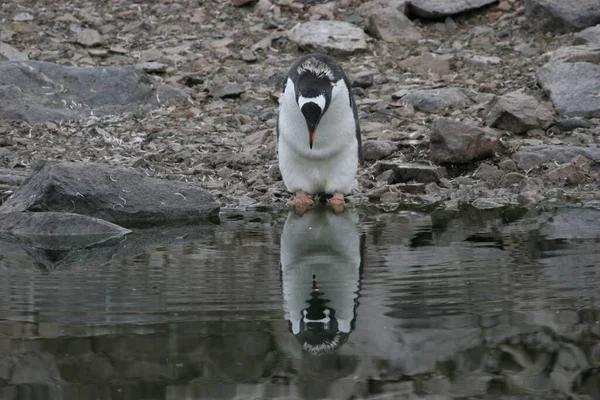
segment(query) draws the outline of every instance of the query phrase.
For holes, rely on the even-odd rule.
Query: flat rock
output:
[[[498,0],[455,0],[451,1],[445,0],[411,0],[409,3],[409,13],[417,16],[418,17],[429,19],[438,19],[457,14],[468,12],[488,5],[495,4]]]
[[[597,46],[600,46],[600,24],[587,28],[581,31],[574,34],[573,43],[575,45],[580,45],[585,44]]]
[[[360,15],[366,18],[370,14],[374,11],[384,8],[391,7],[399,11],[404,14],[406,14],[408,0],[369,0],[364,2],[355,10],[356,14]]]
[[[23,120],[30,122],[72,120],[95,116],[110,115],[156,108],[170,100],[184,100],[187,96],[184,91],[167,85],[155,84],[151,77],[134,66],[116,67],[73,67],[38,61],[0,62],[0,119]]]
[[[98,31],[94,29],[84,29],[76,36],[75,41],[76,43],[81,45],[85,47],[93,47],[98,46],[104,43],[104,39],[102,35]]]
[[[431,74],[435,74],[441,77],[442,76],[450,73],[450,61],[455,57],[451,54],[447,54],[439,55],[427,52],[417,56],[410,57],[407,59],[403,60],[398,63],[399,67],[405,70],[419,74],[423,76],[427,77]]]
[[[423,37],[420,32],[414,25],[412,21],[405,16],[403,12],[394,7],[387,7],[380,9],[375,9],[367,16],[365,24],[365,30],[374,38],[393,43],[399,43],[414,42],[419,40]]]
[[[557,111],[562,115],[588,117],[600,117],[600,98],[597,93],[600,93],[600,65],[582,62],[572,63],[553,62],[546,64],[538,70],[536,75],[538,82],[552,101]]]
[[[511,157],[521,169],[526,171],[540,166],[545,163],[554,163],[563,164],[571,162],[578,156],[582,156],[597,163],[600,163],[600,148],[588,147],[559,145],[555,146],[545,145],[539,146],[522,146]]]
[[[553,116],[551,111],[541,104],[533,97],[518,91],[514,91],[498,97],[494,98],[489,105],[486,117],[486,125],[518,134],[523,134],[530,130],[538,128],[546,129],[553,123]]]
[[[24,54],[12,46],[4,42],[0,42],[0,61],[23,61],[28,59],[27,55]]]
[[[219,213],[219,206],[209,192],[197,186],[183,182],[151,178],[132,169],[113,167],[104,164],[94,163],[45,162],[37,165],[31,175],[21,186],[0,208],[0,213],[29,212],[67,212],[92,216],[116,223],[131,221],[160,221],[184,219],[188,220],[209,218]]]
[[[101,242],[130,233],[131,231],[113,223],[89,216],[65,212],[13,212],[9,213],[0,213],[0,233],[9,233],[13,236],[25,239],[34,247],[58,250],[75,247],[80,248]]]
[[[443,167],[420,164],[416,163],[388,162],[378,162],[375,169],[377,175],[379,175],[386,171],[392,171],[388,178],[388,184],[404,183],[413,181],[422,183],[439,182],[441,178],[446,177],[446,171]]]
[[[310,51],[314,51],[337,55],[346,55],[367,50],[366,35],[363,30],[349,23],[340,21],[310,21],[296,25],[288,32],[288,39],[297,44],[301,48]]]
[[[548,62],[563,62],[567,63],[586,62],[596,64],[600,64],[600,46],[578,45],[580,46],[564,46],[559,48],[553,52]]]
[[[467,163],[489,157],[493,155],[499,150],[499,144],[500,132],[489,128],[481,128],[444,118],[440,118],[434,124],[430,140],[430,154],[431,160],[437,163]]]
[[[163,63],[152,61],[154,62],[144,62],[136,64],[136,67],[143,70],[148,73],[164,73],[169,65]]]
[[[538,30],[562,33],[578,31],[600,23],[600,1],[596,0],[525,0],[525,13],[531,25]]]
[[[370,161],[375,160],[379,160],[388,156],[392,154],[397,150],[397,146],[393,142],[389,141],[381,140],[369,140],[364,142],[363,149],[364,159]]]
[[[243,87],[233,84],[226,84],[224,85],[219,85],[212,87],[210,91],[213,97],[224,98],[234,98],[238,97],[246,91]]]
[[[547,178],[554,181],[575,185],[584,183],[587,179],[585,174],[576,166],[570,163],[566,163],[558,166],[548,172],[546,175]]]
[[[413,91],[402,97],[401,100],[403,103],[412,105],[415,110],[430,113],[438,112],[449,107],[463,107],[472,104],[471,100],[462,89],[454,87],[447,88],[431,89]]]

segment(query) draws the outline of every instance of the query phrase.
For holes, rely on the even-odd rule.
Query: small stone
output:
[[[589,159],[581,155],[578,155],[571,160],[571,164],[577,167],[585,170],[589,170],[591,162]]]
[[[440,118],[434,124],[430,140],[430,156],[432,160],[437,163],[466,163],[492,156],[499,150],[499,144],[500,132],[487,128],[481,128],[444,118]]]
[[[503,11],[510,11],[511,9],[511,5],[508,1],[504,0],[502,0],[496,7],[497,9]]]
[[[498,0],[455,0],[451,1],[443,0],[410,0],[410,12],[418,17],[429,19],[440,19],[449,16],[467,12],[495,3]]]
[[[24,54],[12,46],[6,43],[0,42],[0,61],[22,61],[28,59],[27,55]]]
[[[572,119],[567,119],[563,120],[560,120],[553,126],[564,132],[568,132],[579,128],[583,128],[585,129],[593,127],[592,123],[586,120]]]
[[[144,62],[136,64],[136,67],[143,70],[148,73],[164,73],[166,70],[168,66],[167,64],[156,62]]]
[[[585,29],[579,32],[575,33],[574,38],[573,45],[579,45],[586,44],[595,46],[600,44],[600,23],[598,25],[591,27]]]
[[[75,42],[85,47],[91,47],[98,46],[104,43],[104,39],[98,31],[94,29],[85,29],[79,33],[76,37]]]
[[[517,168],[516,162],[510,159],[505,159],[498,163],[499,168],[505,171],[517,171]]]
[[[543,196],[542,196],[536,191],[523,191],[517,196],[517,200],[518,204],[522,207],[529,207],[538,203],[542,201],[543,200]]]
[[[486,117],[486,125],[496,128],[506,130],[513,133],[520,134],[526,133],[529,130],[540,127],[544,129],[548,128],[553,122],[553,117],[552,113],[534,98],[519,91],[514,91],[493,99],[489,106]]]
[[[378,175],[387,170],[391,169],[394,173],[391,177],[388,183],[392,184],[399,183],[404,183],[412,181],[424,183],[439,182],[439,178],[446,176],[446,170],[442,167],[412,163],[379,162],[376,166],[376,170]]]
[[[500,180],[503,176],[503,172],[493,165],[485,164],[481,164],[477,170],[474,174],[474,177],[480,180],[483,180],[489,183],[494,183]]]
[[[412,72],[417,73],[423,76],[429,77],[431,74],[435,74],[441,77],[450,73],[450,62],[455,56],[451,54],[447,54],[439,55],[431,53],[424,53],[419,56],[414,56],[399,62],[398,66],[403,69]]]
[[[373,72],[371,71],[362,71],[352,76],[352,83],[353,87],[367,88],[373,85]]]
[[[485,56],[476,55],[464,58],[464,64],[473,67],[485,68],[490,66],[488,65],[498,65],[502,63],[502,59],[500,57],[490,56]]]
[[[534,57],[539,55],[540,54],[540,50],[533,46],[527,43],[522,43],[522,44],[515,46],[514,50],[528,57]]]
[[[24,13],[19,13],[15,15],[12,19],[13,21],[18,22],[26,22],[31,21],[34,19],[33,15],[30,14],[26,12],[22,12]]]
[[[379,160],[388,156],[395,152],[397,148],[393,142],[381,140],[369,140],[363,143],[363,153],[365,160],[371,161],[375,160]]]
[[[243,60],[247,62],[253,62],[257,61],[257,58],[255,54],[252,50],[248,48],[243,48],[245,49],[242,49],[240,54],[242,59]]]
[[[499,202],[494,199],[488,198],[484,198],[480,197],[476,199],[470,204],[475,208],[481,210],[488,210],[502,208],[506,206],[506,204],[502,203]]]
[[[89,49],[88,52],[91,56],[100,57],[104,58],[108,56],[108,51],[104,49]]]
[[[556,181],[564,182],[575,185],[583,183],[586,181],[586,176],[579,168],[572,164],[563,164],[548,172],[546,175],[549,179]]]
[[[226,85],[221,85],[213,87],[210,91],[213,97],[224,98],[234,98],[238,97],[242,94],[247,90],[238,85],[232,84],[224,84]]]
[[[128,50],[124,48],[121,46],[114,46],[109,48],[109,52],[123,55],[128,54]]]
[[[520,173],[516,172],[511,172],[507,174],[502,178],[501,185],[504,187],[508,187],[519,183],[526,178],[526,176]]]
[[[347,55],[368,50],[366,35],[363,30],[349,23],[341,21],[309,21],[297,25],[288,32],[288,38],[302,48],[311,51],[321,52],[336,55]]]
[[[583,30],[583,29],[600,23],[600,7],[597,0],[578,0],[572,3],[564,0],[525,0],[525,14],[529,22],[535,29],[559,33],[564,33]]]
[[[367,17],[365,24],[365,29],[372,37],[392,43],[403,43],[419,41],[422,37],[420,31],[416,28],[411,20],[395,7],[388,7],[380,9],[374,9]]]
[[[433,113],[441,111],[449,107],[464,107],[473,104],[471,100],[462,89],[454,87],[450,87],[446,88],[432,89],[414,91],[401,98],[403,103],[412,105],[415,110],[429,113]]]

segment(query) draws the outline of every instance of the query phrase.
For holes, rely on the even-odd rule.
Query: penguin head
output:
[[[313,355],[319,355],[331,353],[339,348],[348,340],[349,332],[342,332],[339,328],[335,310],[327,306],[328,300],[321,297],[323,295],[318,291],[311,292],[311,299],[307,301],[308,307],[301,311],[299,327],[299,331],[295,333],[295,337],[304,350]]]
[[[336,84],[336,76],[334,72],[328,64],[314,57],[310,57],[305,60],[297,67],[294,81],[296,97],[296,101],[306,121],[309,135],[309,145],[312,150],[318,126],[321,119],[331,104],[333,91]]]

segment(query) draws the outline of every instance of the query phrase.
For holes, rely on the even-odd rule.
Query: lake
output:
[[[375,213],[352,209],[340,215],[319,206],[305,214],[224,211],[218,224],[139,228],[127,236],[99,241],[1,237],[0,251],[0,399],[563,399],[600,399],[600,210],[575,208],[447,212],[428,214],[413,212]]]

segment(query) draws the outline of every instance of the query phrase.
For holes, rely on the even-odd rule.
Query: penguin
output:
[[[289,202],[290,206],[306,209],[314,204],[313,195],[323,194],[330,195],[329,202],[335,210],[344,210],[345,196],[358,186],[356,176],[358,165],[363,163],[363,156],[357,107],[351,88],[351,82],[339,64],[329,56],[321,54],[309,54],[297,60],[291,67],[284,79],[283,91],[281,95],[277,127],[279,167],[287,190],[295,194],[295,199]]]
[[[348,339],[356,324],[363,268],[365,236],[358,231],[358,216],[355,212],[335,213],[329,208],[323,205],[317,205],[301,216],[294,212],[290,212],[285,222],[281,237],[280,261],[284,309],[289,328],[303,350],[312,355],[328,354],[340,348]]]

